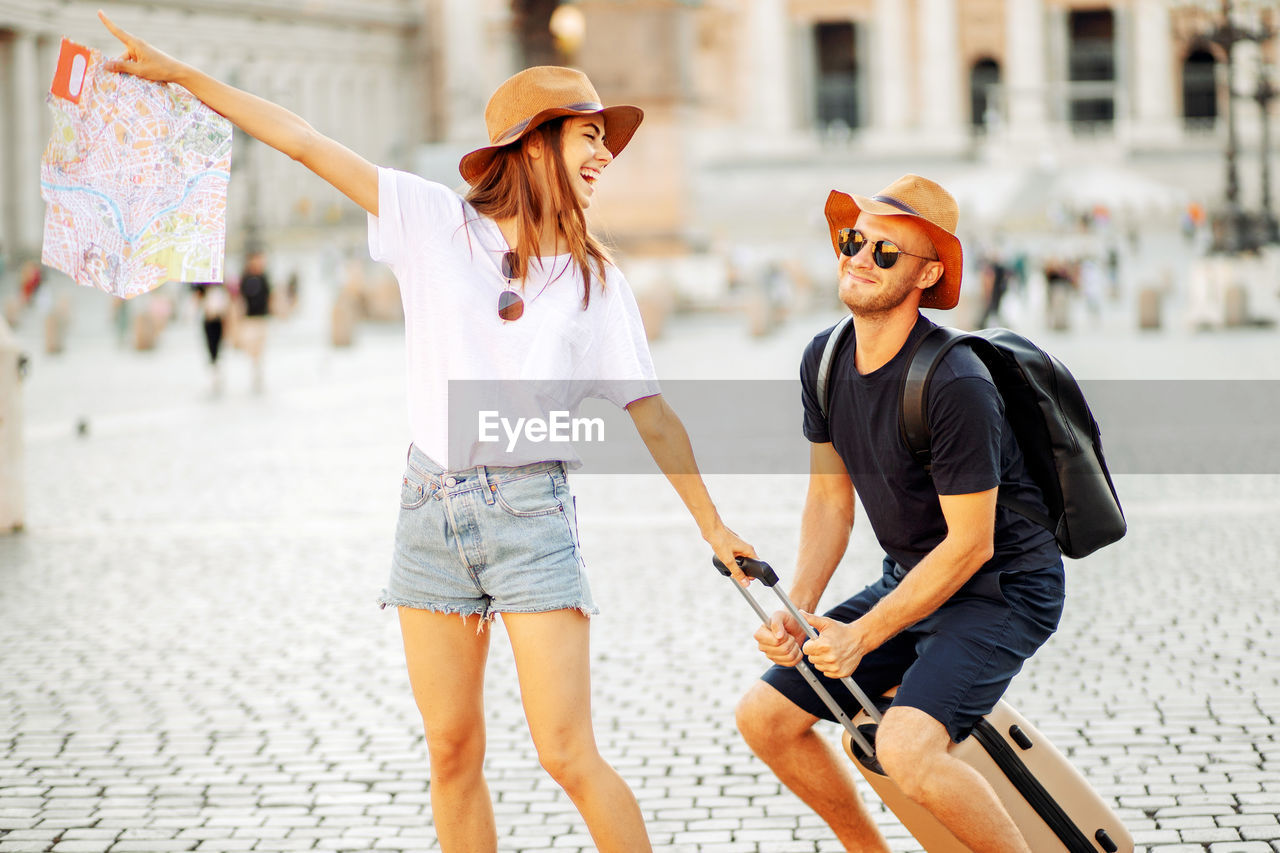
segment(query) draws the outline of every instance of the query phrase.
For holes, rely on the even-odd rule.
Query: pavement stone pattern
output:
[[[33,328],[19,329],[34,358],[26,386],[27,532],[0,538],[0,851],[435,851],[425,745],[404,672],[396,619],[373,604],[388,563],[404,444],[403,363],[399,330],[364,330],[352,350],[328,350],[318,330],[292,321],[274,323],[267,353],[267,390],[254,396],[243,354],[228,351],[225,392],[210,396],[194,321],[167,332],[159,352],[123,351],[84,318],[65,355],[40,356]],[[1147,853],[1277,853],[1280,849],[1280,598],[1274,578],[1280,559],[1280,477],[1143,475],[1118,479],[1132,529],[1126,540],[1068,568],[1069,601],[1060,631],[1016,679],[1008,697],[1109,797]],[[709,555],[670,488],[660,476],[600,476],[579,472],[573,476],[593,591],[602,611],[593,628],[593,713],[601,748],[635,790],[657,849],[688,853],[794,853],[840,850],[828,829],[751,755],[733,728],[733,705],[764,666],[750,640],[754,616],[709,565]],[[574,807],[538,765],[521,711],[510,653],[499,623],[487,677],[489,777],[504,851],[589,851],[593,846]],[[748,340],[737,322],[680,321],[654,351],[661,376],[757,374],[791,377],[801,346],[825,319],[808,316],[762,342]],[[1062,336],[1050,346],[1080,373],[1113,365],[1165,365],[1192,350],[1223,377],[1275,348],[1274,331],[1203,337]],[[805,485],[803,476],[724,476],[709,478],[724,517],[788,577]],[[878,571],[879,554],[863,523],[826,600],[855,591]],[[867,788],[866,795],[897,852],[920,850]]]

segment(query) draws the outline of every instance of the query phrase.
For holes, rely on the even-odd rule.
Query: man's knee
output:
[[[786,742],[812,728],[813,718],[764,681],[757,681],[743,696],[736,707],[735,716],[736,725],[747,743],[757,754],[763,755],[785,747]]]
[[[875,746],[877,757],[886,774],[909,799],[919,802],[925,797],[936,762],[946,759],[950,738],[945,726],[924,712],[911,707],[895,707],[888,712],[877,730]]]

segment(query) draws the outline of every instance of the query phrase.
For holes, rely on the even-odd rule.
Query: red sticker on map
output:
[[[54,95],[78,104],[84,87],[91,54],[90,48],[75,43],[63,37],[56,71],[50,91]]]

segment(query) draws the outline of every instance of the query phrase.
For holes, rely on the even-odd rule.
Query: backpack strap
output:
[[[909,354],[900,389],[899,423],[901,436],[906,447],[928,473],[931,469],[931,432],[928,422],[928,388],[933,375],[948,351],[956,344],[969,337],[967,333],[950,327],[938,326],[919,339]]]
[[[828,417],[830,409],[830,375],[836,355],[840,349],[852,320],[852,314],[847,315],[834,326],[827,340],[819,365],[815,386],[816,396],[822,415]]]
[[[915,460],[931,475],[931,430],[928,423],[928,391],[933,375],[947,353],[953,346],[966,341],[974,342],[976,353],[983,358],[985,339],[949,327],[938,326],[918,341],[911,353],[900,388],[900,431],[904,443]],[[1047,516],[1026,503],[998,492],[997,503],[1054,533],[1057,525]]]

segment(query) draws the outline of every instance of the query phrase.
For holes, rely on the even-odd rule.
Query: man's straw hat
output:
[[[909,217],[922,225],[928,234],[944,267],[944,272],[936,283],[924,291],[920,303],[921,308],[949,309],[957,304],[960,290],[963,264],[962,246],[955,234],[958,218],[958,206],[954,198],[937,183],[910,173],[899,178],[871,198],[832,190],[824,207],[833,246],[839,254],[838,233],[840,229],[854,226],[860,212],[877,215]]]
[[[518,141],[530,130],[550,119],[561,116],[601,114],[604,121],[605,145],[615,157],[625,147],[643,118],[642,109],[624,104],[604,108],[596,91],[585,74],[574,69],[557,66],[536,66],[517,73],[498,87],[487,104],[484,116],[491,144],[466,154],[459,163],[459,170],[464,180],[472,184],[483,172],[500,149]]]

